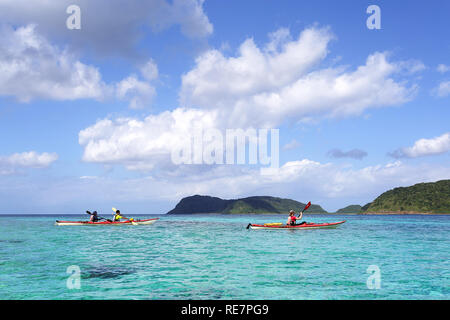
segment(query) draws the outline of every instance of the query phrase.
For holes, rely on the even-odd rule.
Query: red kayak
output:
[[[310,223],[295,225],[294,226],[278,224],[266,224],[262,225],[254,224],[249,224],[248,228],[249,227],[256,230],[260,229],[273,230],[287,229],[294,230],[317,229],[328,228],[335,228],[342,224],[346,222],[346,220],[342,221],[333,223]]]
[[[129,224],[136,225],[149,225],[155,223],[160,218],[154,218],[152,219],[136,220],[116,221],[118,222],[106,221],[91,222],[89,221],[61,221],[57,220],[55,224],[61,226],[82,226],[90,225],[88,226],[99,225],[131,225]]]

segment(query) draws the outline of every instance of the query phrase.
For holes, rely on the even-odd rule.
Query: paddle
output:
[[[302,219],[300,218],[303,216],[303,212],[307,210],[311,205],[311,202],[308,202],[304,209],[299,213],[298,218]],[[306,224],[307,222],[305,221],[303,222],[299,224]]]
[[[307,210],[311,205],[311,202],[308,202],[308,203],[305,207],[301,212],[301,213],[299,213],[298,217],[300,217],[300,214],[303,214],[303,212]]]

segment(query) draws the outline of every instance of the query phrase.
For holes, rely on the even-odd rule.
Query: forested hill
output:
[[[305,204],[294,200],[267,196],[259,196],[230,200],[226,200],[215,197],[196,195],[184,198],[178,203],[174,209],[168,212],[168,214],[187,214],[210,213],[236,214],[259,213],[280,213],[287,214],[291,209],[296,211],[297,213],[305,208]],[[321,206],[312,204],[307,213],[327,213]]]
[[[336,213],[343,213],[341,214],[350,213],[360,213],[362,211],[362,207],[359,205],[350,205],[346,207],[338,210],[337,209]]]
[[[443,180],[431,183],[421,183],[408,187],[399,187],[383,193],[372,202],[366,205],[362,209],[363,213],[380,212],[409,212],[432,213],[450,213],[450,180]]]

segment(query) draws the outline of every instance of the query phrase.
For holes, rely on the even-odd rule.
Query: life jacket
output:
[[[294,215],[290,217],[290,224],[291,226],[296,224],[296,221],[297,219]]]

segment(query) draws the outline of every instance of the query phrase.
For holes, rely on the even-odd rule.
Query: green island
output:
[[[268,196],[257,196],[237,199],[227,200],[215,197],[207,196],[196,195],[184,198],[178,203],[174,209],[168,212],[168,214],[218,213],[225,214],[248,214],[281,213],[286,214],[289,210],[293,209],[298,211],[303,209],[306,204],[294,200]],[[318,205],[312,204],[307,213],[328,213],[323,208]]]
[[[402,214],[415,213],[427,213],[431,214],[450,213],[450,180],[442,180],[437,182],[427,183],[421,183],[408,187],[398,187],[383,193],[373,201],[362,207],[361,213],[365,214],[376,213],[398,213]]]
[[[336,211],[337,214],[353,214],[360,213],[363,211],[361,205],[350,205]]]
[[[373,201],[363,206],[359,205],[350,205],[336,211],[339,214],[441,214],[450,213],[450,180],[442,180],[436,182],[416,184],[408,187],[399,187],[385,192],[378,197]],[[209,213],[224,214],[286,214],[292,209],[298,212],[305,207],[305,203],[289,199],[267,196],[256,196],[244,198],[227,200],[216,197],[198,195],[194,195],[182,199],[168,214],[205,214]],[[322,214],[329,213],[317,204],[312,204],[307,213],[311,213]]]

